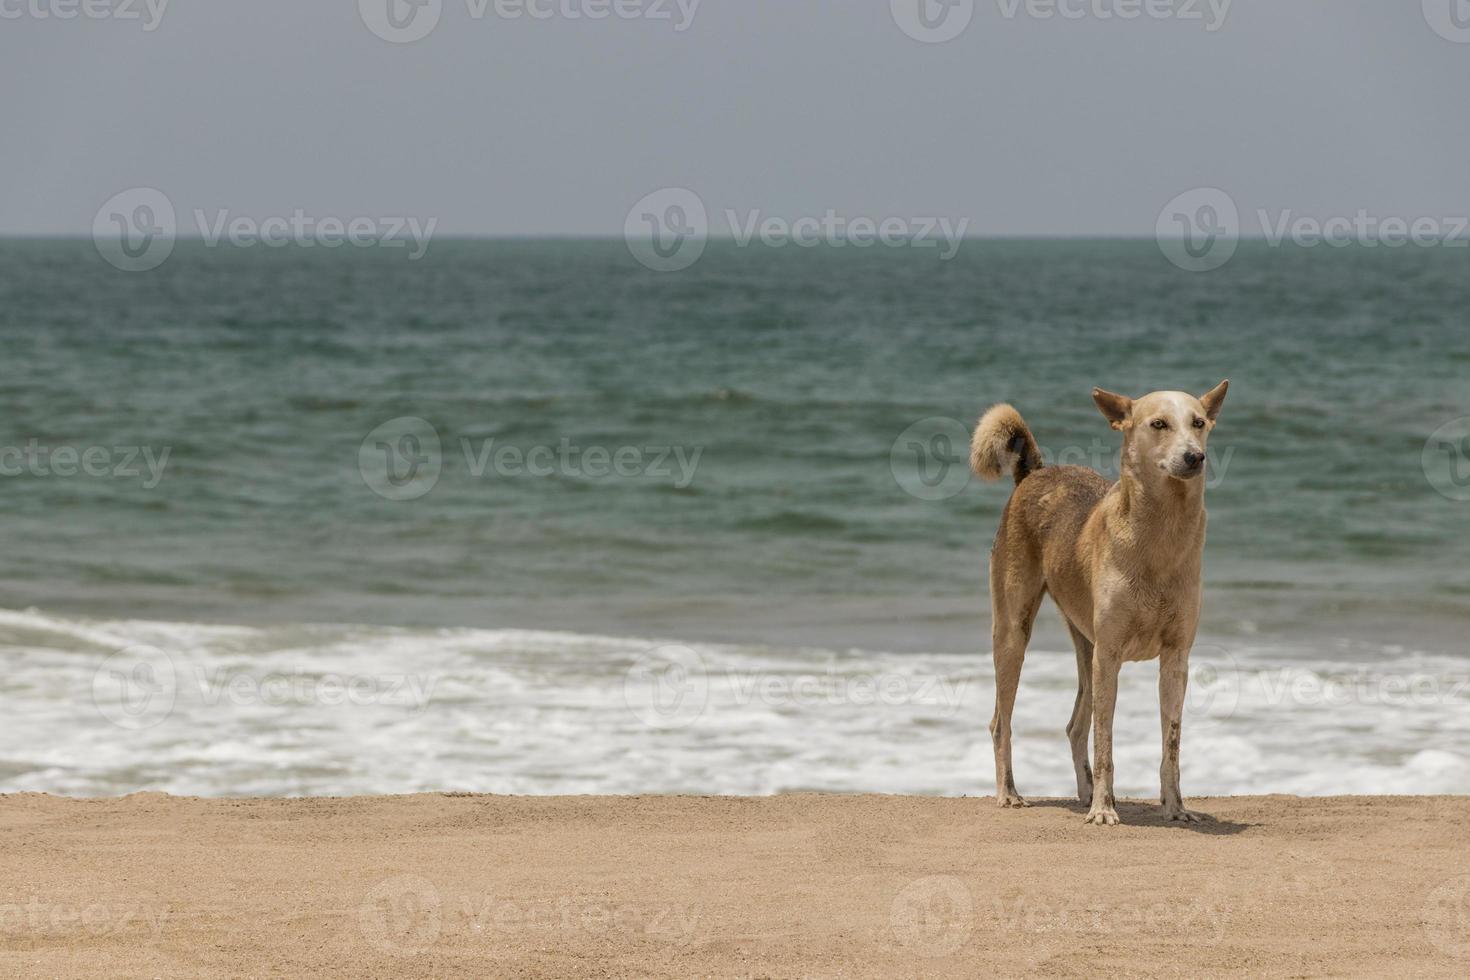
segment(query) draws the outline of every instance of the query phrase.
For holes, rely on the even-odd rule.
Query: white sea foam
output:
[[[254,627],[62,618],[30,610],[0,612],[0,642],[8,669],[0,677],[0,709],[8,735],[0,744],[0,790],[101,796],[147,789],[194,795],[334,795],[444,791],[511,793],[769,793],[794,790],[960,795],[993,793],[989,722],[993,693],[989,658],[974,654],[923,654],[728,646],[515,630],[412,630],[367,626]],[[1195,649],[1182,764],[1186,793],[1465,793],[1470,786],[1470,662],[1404,650],[1199,645]],[[1073,654],[1037,649],[1028,656],[1014,723],[1017,779],[1024,794],[1062,796],[1075,792],[1064,728],[1076,690]],[[1116,725],[1118,791],[1124,796],[1154,797],[1160,753],[1155,664],[1125,666]]]

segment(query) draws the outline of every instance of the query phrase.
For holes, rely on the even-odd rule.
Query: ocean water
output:
[[[1226,268],[1198,276],[1175,270],[1151,242],[970,241],[952,262],[900,250],[774,250],[713,243],[695,267],[672,275],[643,270],[616,241],[435,242],[422,261],[369,250],[239,250],[182,242],[163,268],[129,275],[104,264],[87,241],[0,241],[0,342],[6,355],[0,494],[7,558],[0,572],[1,791],[333,794],[452,790],[507,792],[769,792],[798,789],[956,794],[991,792],[989,623],[984,563],[1007,488],[968,481],[960,459],[965,428],[995,400],[1018,405],[1050,459],[1115,468],[1116,440],[1089,400],[1093,384],[1128,393],[1233,383],[1211,450],[1204,610],[1185,729],[1185,792],[1470,792],[1470,542],[1470,282],[1463,253],[1428,249],[1280,249],[1246,242]],[[1074,662],[1054,610],[1046,609],[1026,665],[1016,722],[1018,780],[1024,793],[1072,792],[1064,728],[1075,687]],[[1127,667],[1118,729],[1120,792],[1154,794],[1159,746],[1153,666]]]

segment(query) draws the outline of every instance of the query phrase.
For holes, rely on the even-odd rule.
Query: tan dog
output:
[[[993,481],[1009,470],[1017,483],[1003,513],[991,556],[990,575],[997,696],[992,726],[999,806],[1027,806],[1016,790],[1012,766],[1011,718],[1025,652],[1043,595],[1049,592],[1065,617],[1076,650],[1079,689],[1068,729],[1080,800],[1090,806],[1086,823],[1116,826],[1112,734],[1119,671],[1123,662],[1159,659],[1162,734],[1161,801],[1170,819],[1196,822],[1205,816],[1185,809],[1179,787],[1180,733],[1189,657],[1199,617],[1201,563],[1206,524],[1204,493],[1205,445],[1225,399],[1228,380],[1199,398],[1175,390],[1151,393],[1136,400],[1094,388],[1093,398],[1112,427],[1123,432],[1121,479],[1112,485],[1092,469],[1074,466],[1043,467],[1038,445],[1019,414],[1008,404],[995,405],[981,418],[972,440],[971,465],[979,476]],[[1093,725],[1095,765],[1087,765],[1088,721]]]

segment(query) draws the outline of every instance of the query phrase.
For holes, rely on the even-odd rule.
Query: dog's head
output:
[[[1228,379],[1198,398],[1180,391],[1153,392],[1135,400],[1097,388],[1093,390],[1094,400],[1112,427],[1124,433],[1124,465],[1146,479],[1157,473],[1178,480],[1190,480],[1204,474],[1207,437],[1214,427],[1228,389]]]

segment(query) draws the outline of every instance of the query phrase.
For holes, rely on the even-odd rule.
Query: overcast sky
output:
[[[1132,0],[1137,19],[1098,16],[1130,9],[1130,0],[1059,0],[1084,17],[1035,17],[1012,0],[961,0],[948,17],[971,20],[952,40],[926,44],[915,0],[702,0],[691,13],[675,0],[519,0],[593,14],[609,3],[668,17],[507,18],[473,0],[428,0],[433,30],[412,44],[383,40],[367,24],[393,32],[376,0],[172,0],[150,32],[158,0],[0,0],[0,234],[88,234],[99,205],[134,186],[160,188],[179,209],[248,215],[413,216],[438,219],[438,234],[620,234],[633,202],[662,186],[689,187],[718,213],[967,217],[970,234],[1152,234],[1162,206],[1180,192],[1205,185],[1225,189],[1245,212],[1290,208],[1303,214],[1464,215],[1470,208],[1470,16],[1461,42],[1441,0],[1348,0],[1235,0],[1217,25],[1220,0],[1173,0],[1199,19],[1151,17],[1171,0]],[[45,17],[83,3],[139,19]],[[938,0],[925,0],[935,32],[954,29]],[[405,0],[393,0],[410,32],[423,27]]]

